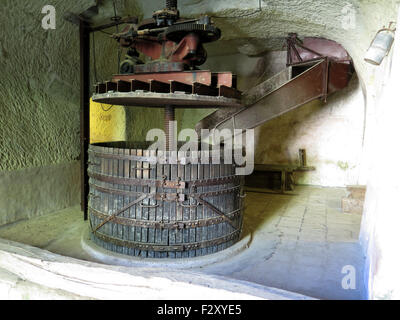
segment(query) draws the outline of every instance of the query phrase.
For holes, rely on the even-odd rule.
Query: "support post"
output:
[[[90,30],[88,25],[84,21],[80,21],[79,29],[80,41],[80,141],[81,153],[80,157],[81,165],[81,209],[84,214],[84,220],[88,220],[88,207],[89,185],[89,178],[87,170],[88,168],[88,149],[90,141],[90,62]]]

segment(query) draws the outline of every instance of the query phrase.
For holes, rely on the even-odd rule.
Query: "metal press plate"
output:
[[[92,98],[94,102],[112,105],[132,106],[143,107],[163,107],[167,105],[171,105],[180,108],[209,108],[232,107],[238,107],[242,106],[240,100],[218,96],[219,97],[182,93],[178,92],[172,93],[159,93],[140,91],[135,91],[133,92],[111,92],[100,94],[95,94]]]

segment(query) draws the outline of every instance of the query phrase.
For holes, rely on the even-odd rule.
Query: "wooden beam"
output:
[[[84,220],[88,220],[88,203],[89,189],[88,162],[88,149],[90,141],[90,65],[90,30],[88,25],[85,21],[80,21],[79,29],[80,45],[80,141],[81,153],[80,157],[81,165],[81,209],[84,214]]]

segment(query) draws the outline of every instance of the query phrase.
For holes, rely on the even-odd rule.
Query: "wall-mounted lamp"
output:
[[[394,41],[396,28],[393,27],[394,23],[395,22],[391,22],[388,28],[384,28],[378,31],[367,52],[365,56],[365,61],[375,65],[380,65],[383,60],[388,54],[391,48]]]

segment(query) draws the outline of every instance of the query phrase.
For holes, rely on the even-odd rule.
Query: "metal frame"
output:
[[[89,187],[88,164],[89,157],[88,150],[90,139],[90,36],[91,30],[88,24],[81,20],[79,26],[80,48],[80,139],[81,153],[80,157],[81,165],[81,209],[84,214],[84,221],[88,220],[88,205]]]

